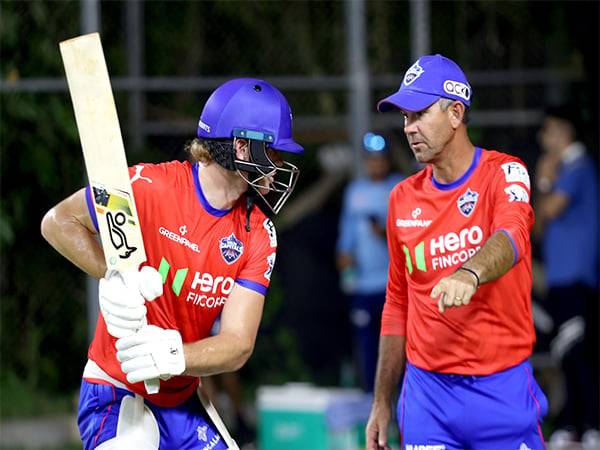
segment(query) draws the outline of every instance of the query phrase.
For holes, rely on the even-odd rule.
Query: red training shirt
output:
[[[520,159],[503,153],[476,148],[471,166],[462,177],[450,184],[441,184],[434,179],[431,165],[397,185],[390,195],[387,227],[390,262],[386,301],[383,312],[381,334],[406,336],[406,359],[417,367],[436,372],[472,375],[487,375],[514,366],[530,356],[535,339],[531,310],[530,292],[532,283],[530,231],[534,221],[533,211],[529,203],[530,183],[527,169]],[[431,290],[443,278],[453,273],[484,245],[487,239],[497,231],[505,232],[512,244],[515,254],[514,266],[500,278],[479,287],[469,305],[447,309],[443,314],[438,311],[438,300],[430,297]]]
[[[257,207],[253,208],[250,219],[251,232],[245,230],[246,216],[245,196],[241,198],[231,210],[219,210],[212,207],[205,198],[198,177],[199,165],[175,161],[161,164],[140,164],[131,168],[132,186],[140,221],[147,258],[146,264],[156,268],[163,276],[163,295],[151,302],[146,302],[148,323],[167,329],[175,329],[180,331],[184,344],[208,337],[214,322],[236,283],[265,295],[275,261],[277,242],[274,225]],[[127,380],[116,357],[115,338],[109,335],[102,315],[100,313],[94,338],[87,355],[110,376],[123,383],[131,390],[162,406],[170,407],[180,404],[192,395],[199,383],[198,377],[179,376],[160,382],[159,394],[148,395],[142,383],[130,384]],[[88,206],[93,204],[88,196]]]

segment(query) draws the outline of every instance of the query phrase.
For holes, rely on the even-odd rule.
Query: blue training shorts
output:
[[[471,376],[433,373],[408,363],[397,409],[397,417],[404,450],[541,450],[545,448],[540,424],[548,409],[547,399],[533,376],[530,362],[526,361],[508,369],[488,376]]]
[[[196,394],[194,394],[185,402],[177,407],[167,408],[158,406],[147,401],[144,402],[151,410],[158,424],[160,435],[160,450],[227,450],[227,446],[218,433]],[[134,396],[130,391],[109,385],[92,383],[82,380],[78,413],[78,426],[85,450],[93,449],[102,443],[114,437],[116,433],[121,401],[125,396]]]

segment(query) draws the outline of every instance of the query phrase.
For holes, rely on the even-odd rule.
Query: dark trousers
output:
[[[355,363],[357,368],[357,372],[361,388],[366,392],[373,392],[377,361],[382,309],[385,301],[385,292],[367,295],[354,295],[352,299],[352,307],[350,313],[353,330]]]
[[[598,292],[582,283],[550,288],[547,299],[549,309],[555,322],[554,337],[550,345],[553,356],[559,360],[564,374],[566,385],[566,402],[558,418],[558,426],[562,428],[571,428],[581,433],[587,429],[599,427],[599,384],[598,359]]]

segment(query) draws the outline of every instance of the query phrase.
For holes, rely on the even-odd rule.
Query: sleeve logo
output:
[[[530,190],[530,179],[527,170],[523,164],[516,162],[510,162],[508,163],[502,164],[501,168],[504,172],[506,181],[509,183],[520,182],[524,184]]]
[[[267,258],[267,264],[268,268],[266,272],[264,273],[264,277],[269,281],[270,281],[274,266],[276,257],[276,253],[271,253]]]
[[[508,196],[508,202],[522,202],[529,203],[529,195],[526,189],[524,189],[521,185],[513,184],[504,189],[504,191]]]
[[[263,223],[263,227],[267,232],[269,239],[271,249],[277,247],[277,237],[275,228],[273,223],[268,217]]]

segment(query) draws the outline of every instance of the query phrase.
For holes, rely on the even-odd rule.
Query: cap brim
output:
[[[430,106],[441,97],[437,95],[424,93],[405,89],[397,92],[380,101],[377,105],[378,112],[386,112],[397,108],[411,112],[416,112],[424,110]]]
[[[300,154],[304,152],[304,148],[295,142],[291,139],[283,139],[285,140],[280,140],[277,144],[272,146],[275,150],[287,152],[291,153]]]

